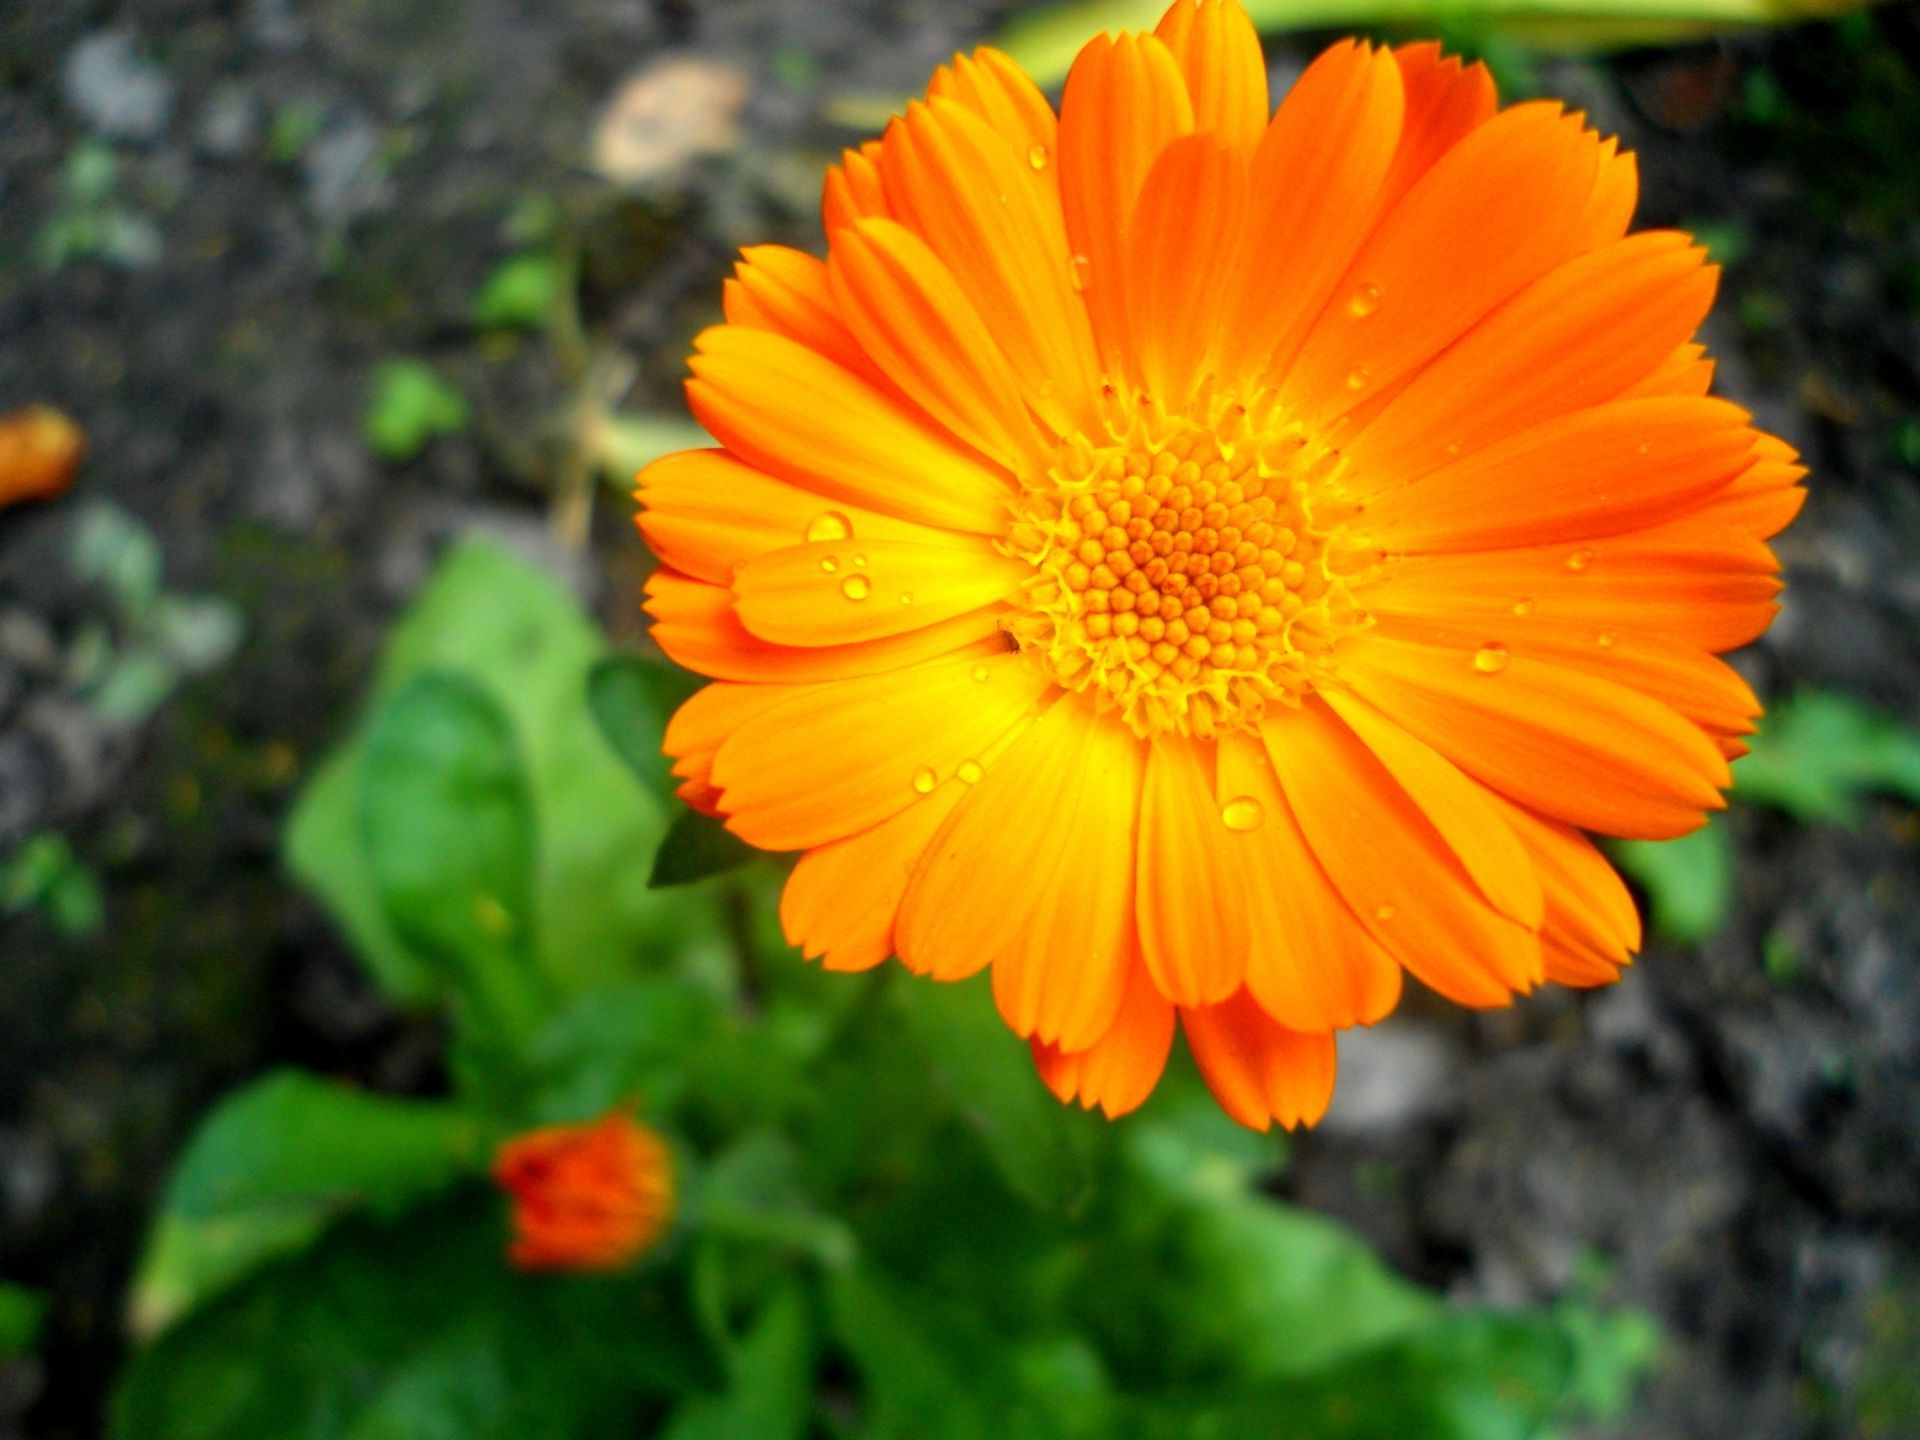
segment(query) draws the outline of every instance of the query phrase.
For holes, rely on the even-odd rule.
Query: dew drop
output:
[[[1512,608],[1514,615],[1524,618],[1528,616],[1533,612],[1534,602],[1531,597],[1523,597],[1516,601]]]
[[[1649,454],[1651,449],[1650,443],[1643,441],[1636,446],[1636,454],[1643,457]]]
[[[1366,388],[1371,378],[1369,370],[1364,366],[1357,366],[1348,373],[1345,383],[1349,391],[1358,392]]]
[[[1228,829],[1238,832],[1248,832],[1256,829],[1263,823],[1264,811],[1259,801],[1247,796],[1240,796],[1230,800],[1221,808],[1222,821]]]
[[[989,677],[989,669],[984,665],[976,665],[971,672],[971,678],[976,682],[984,683]]]
[[[1510,653],[1507,646],[1498,642],[1491,642],[1480,647],[1474,654],[1473,665],[1477,672],[1488,675],[1494,675],[1502,672],[1508,667],[1510,660]]]
[[[1389,903],[1383,903],[1376,907],[1376,917],[1383,922],[1391,921],[1397,913],[1397,908]]]
[[[910,606],[913,602],[913,597],[912,593],[903,591],[898,595],[899,603],[904,606]]]
[[[1378,309],[1381,299],[1381,293],[1377,286],[1365,284],[1357,288],[1347,302],[1347,313],[1355,320],[1366,318]]]
[[[983,767],[976,761],[971,759],[962,762],[956,769],[956,776],[964,783],[970,785],[977,783],[983,776]]]
[[[1030,167],[1037,172],[1045,170],[1050,160],[1050,154],[1048,149],[1045,145],[1036,143],[1031,146],[1027,156]]]
[[[1074,254],[1070,262],[1070,279],[1072,287],[1076,292],[1083,292],[1088,288],[1091,263],[1085,254]]]
[[[1583,547],[1572,552],[1566,560],[1566,568],[1575,573],[1583,573],[1590,567],[1595,557],[1593,550]]]
[[[856,553],[852,558],[852,563],[855,568],[865,568],[868,563],[868,557],[863,553]]]
[[[871,593],[871,583],[864,575],[850,575],[842,580],[840,588],[844,596],[850,601],[864,601]]]
[[[1463,447],[1459,441],[1454,441],[1448,443],[1445,447],[1445,452],[1447,456],[1452,457],[1459,455]]]
[[[1611,631],[1600,633],[1596,638],[1596,643],[1602,648],[1611,648],[1616,644],[1617,636]]]
[[[931,793],[936,787],[938,783],[937,773],[930,767],[921,767],[913,773],[912,784],[915,791],[923,795]]]
[[[852,536],[852,528],[850,522],[844,514],[836,511],[827,511],[817,516],[808,524],[804,533],[806,541],[818,543],[845,540]]]

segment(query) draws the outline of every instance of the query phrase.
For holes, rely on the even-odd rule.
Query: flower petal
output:
[[[1135,215],[1125,259],[1126,307],[1137,323],[1136,347],[1128,373],[1175,407],[1183,405],[1205,373],[1220,336],[1228,294],[1227,275],[1219,257],[1232,254],[1241,231],[1246,203],[1246,167],[1242,159],[1213,136],[1199,134],[1178,139],[1163,152],[1147,179]]]
[[[879,162],[883,149],[883,141],[869,141],[843,153],[841,162],[828,170],[823,187],[822,208],[823,230],[830,243],[839,229],[864,219],[893,217],[893,210],[882,179]]]
[[[710,777],[716,752],[739,726],[794,699],[814,692],[815,687],[803,685],[757,685],[718,683],[704,686],[680,706],[667,724],[661,750],[676,761],[670,772],[685,781],[676,794],[693,808],[710,815],[718,813],[718,792]]]
[[[1496,800],[1536,866],[1546,898],[1546,916],[1542,934],[1548,979],[1564,984],[1592,984],[1612,981],[1642,943],[1640,918],[1630,893],[1610,863],[1589,840],[1570,827],[1545,819],[1505,800]]]
[[[1402,77],[1405,105],[1398,149],[1380,195],[1383,209],[1397,203],[1436,162],[1474,129],[1491,119],[1497,110],[1497,91],[1491,75],[1483,63],[1464,64],[1458,57],[1443,56],[1440,42],[1423,42],[1397,48],[1391,53]]]
[[[1238,1123],[1264,1132],[1275,1122],[1288,1129],[1316,1123],[1325,1112],[1334,1090],[1336,1053],[1334,1035],[1296,1032],[1277,1025],[1244,991],[1219,1004],[1181,1011],[1182,1025],[1202,1076],[1221,1107]]]
[[[755,467],[792,481],[823,496],[938,527],[992,535],[1003,528],[1012,485],[1003,473],[853,374],[787,337],[736,326],[721,326],[701,334],[686,391],[696,419],[729,450]]]
[[[1141,827],[1135,902],[1144,961],[1161,993],[1178,1005],[1201,1005],[1219,1001],[1241,987],[1250,940],[1241,867],[1215,791],[1215,746],[1171,734],[1150,743],[1141,803]]]
[[[1037,1039],[1030,1041],[1036,1066],[1043,1081],[1062,1102],[1077,1100],[1085,1110],[1097,1106],[1112,1120],[1136,1109],[1151,1094],[1163,1071],[1174,1033],[1174,1010],[1159,991],[1141,962],[1131,964],[1119,1009],[1107,1030],[1086,1050],[1069,1051]]]
[[[736,727],[714,755],[711,779],[722,791],[729,828],[759,847],[777,850],[802,849],[870,829],[921,799],[925,793],[1022,721],[1046,682],[1020,657],[1008,654],[990,658],[958,657],[885,674],[797,688],[804,701],[772,709]]]
[[[784,246],[766,245],[743,249],[733,277],[723,288],[725,317],[730,324],[770,331],[794,340],[884,390],[891,386],[855,338],[836,309],[824,262],[813,256]]]
[[[1257,144],[1268,123],[1270,112],[1266,66],[1259,36],[1238,0],[1175,0],[1155,28],[1155,35],[1168,47],[1185,80],[1197,131],[1215,136],[1230,148],[1247,154]]]
[[[949,99],[974,112],[1019,155],[1030,155],[1036,145],[1050,159],[1057,143],[1057,120],[1051,105],[1018,64],[998,50],[982,46],[970,56],[963,55],[937,70],[927,90],[928,100]]]
[[[1058,701],[994,762],[934,840],[908,888],[897,936],[903,960],[943,978],[962,975],[992,960],[995,996],[1003,1017],[1016,1032],[1073,1050],[1089,1048],[1106,1030],[1118,1009],[1136,948],[1132,912],[1143,746],[1129,731],[1075,695]]]
[[[1005,557],[986,542],[951,536],[945,544],[927,544],[882,539],[816,542],[771,552],[737,569],[732,587],[740,620],[747,630],[763,639],[798,646],[842,645],[898,635],[995,604],[1032,577],[1031,565]]]

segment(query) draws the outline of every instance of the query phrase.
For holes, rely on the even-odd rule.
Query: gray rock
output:
[[[85,124],[103,136],[141,143],[157,140],[164,129],[174,104],[174,86],[162,68],[137,53],[134,34],[125,28],[99,32],[79,42],[69,53],[61,74],[66,102]]]
[[[1404,1132],[1423,1121],[1446,1112],[1455,1100],[1453,1077],[1462,1062],[1441,1032],[1416,1022],[1394,1019],[1375,1027],[1354,1029],[1341,1037],[1339,1074],[1335,1095],[1321,1128],[1331,1136],[1348,1139],[1380,1139]]]

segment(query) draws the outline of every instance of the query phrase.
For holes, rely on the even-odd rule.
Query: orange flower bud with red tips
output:
[[[662,1137],[622,1112],[612,1112],[595,1121],[543,1127],[514,1137],[500,1146],[492,1175],[512,1199],[514,1237],[508,1252],[513,1265],[524,1270],[611,1271],[629,1264],[656,1242],[672,1218],[674,1197],[671,1155]]]
[[[53,498],[67,489],[86,447],[81,429],[65,415],[46,406],[32,406],[0,418],[0,508],[25,500]]]

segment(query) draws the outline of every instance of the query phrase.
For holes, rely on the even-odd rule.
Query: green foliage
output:
[[[1685,837],[1669,841],[1617,841],[1610,848],[1621,869],[1647,890],[1653,929],[1667,940],[1696,945],[1716,932],[1725,919],[1732,902],[1737,859],[1724,822],[1714,821]]]
[[[0,913],[18,914],[28,910],[40,910],[58,935],[71,940],[87,939],[99,932],[104,921],[104,904],[99,882],[90,869],[74,855],[65,838],[49,831],[30,836],[0,864]]]
[[[491,272],[473,299],[473,322],[481,328],[535,330],[543,328],[553,313],[563,282],[561,266],[552,254],[520,253],[509,257]]]
[[[366,442],[375,455],[389,462],[402,463],[419,455],[433,438],[461,433],[470,424],[471,412],[464,394],[424,362],[409,359],[388,361],[375,370],[363,426]]]
[[[32,1351],[38,1343],[46,1305],[45,1296],[39,1291],[23,1285],[0,1281],[0,1362]]]
[[[45,270],[55,270],[74,262],[96,259],[127,269],[142,269],[158,261],[163,250],[162,236],[152,221],[119,199],[120,167],[117,153],[104,141],[89,139],[76,144],[68,154],[62,172],[60,201],[36,236],[35,247],[38,261]]]
[[[143,1347],[116,1391],[113,1436],[127,1440],[586,1440],[625,1434],[680,1440],[1208,1440],[1223,1435],[1504,1440],[1617,1410],[1650,1357],[1645,1324],[1577,1303],[1521,1315],[1454,1307],[1390,1272],[1355,1234],[1262,1193],[1281,1147],[1230,1124],[1179,1060],[1143,1112],[1119,1126],[1055,1102],[996,1013],[988,977],[942,986],[894,970],[835,977],[796,960],[775,929],[772,867],[745,868],[725,891],[647,891],[649,856],[671,877],[701,870],[719,826],[662,825],[660,736],[686,684],[640,661],[616,660],[558,587],[498,550],[472,545],[452,554],[393,633],[366,720],[303,795],[288,838],[292,858],[396,997],[454,1017],[448,1100],[383,1099],[288,1071],[263,1079],[217,1108],[188,1147],[155,1223],[132,1303]],[[504,1202],[482,1178],[498,1139],[531,1126],[632,1108],[669,1140],[679,1213],[664,1243],[624,1274],[569,1278],[518,1276],[506,1266]]]

